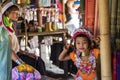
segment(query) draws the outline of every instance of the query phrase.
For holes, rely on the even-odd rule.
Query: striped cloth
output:
[[[111,12],[111,26],[110,24],[111,30],[111,37],[112,45],[113,45],[115,49],[120,49],[120,45],[119,47],[120,41],[120,3],[119,5],[120,1],[118,0],[111,0],[111,7],[110,5],[111,9],[110,8]]]
[[[85,24],[87,27],[88,25],[91,30],[93,33],[94,27],[94,21],[95,15],[94,17],[95,13],[95,0],[85,0]]]

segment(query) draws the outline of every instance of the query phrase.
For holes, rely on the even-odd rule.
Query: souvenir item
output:
[[[12,80],[40,80],[41,78],[41,76],[39,72],[35,69],[33,70],[35,71],[31,70],[30,70],[29,66],[27,70],[28,71],[25,71],[19,72],[20,66],[19,69],[16,67],[15,66],[12,70]],[[25,65],[22,65],[22,69],[21,70],[25,70]],[[24,66],[24,69],[23,68]]]

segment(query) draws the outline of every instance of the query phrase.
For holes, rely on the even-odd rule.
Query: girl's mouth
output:
[[[84,48],[79,48],[79,50],[84,50]]]

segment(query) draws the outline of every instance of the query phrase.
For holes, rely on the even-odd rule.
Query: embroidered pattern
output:
[[[93,53],[91,52],[89,56],[87,61],[82,60],[76,53],[75,56],[75,64],[78,69],[83,73],[85,74],[89,74],[95,71],[96,64],[96,60]]]

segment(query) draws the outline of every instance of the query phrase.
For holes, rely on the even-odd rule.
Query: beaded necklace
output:
[[[90,53],[87,58],[88,58],[87,61],[82,59],[80,56],[82,54],[80,52],[76,51],[74,58],[75,56],[75,64],[78,69],[83,73],[85,74],[89,74],[95,71],[96,63],[96,58],[94,56],[93,52],[90,52]]]

